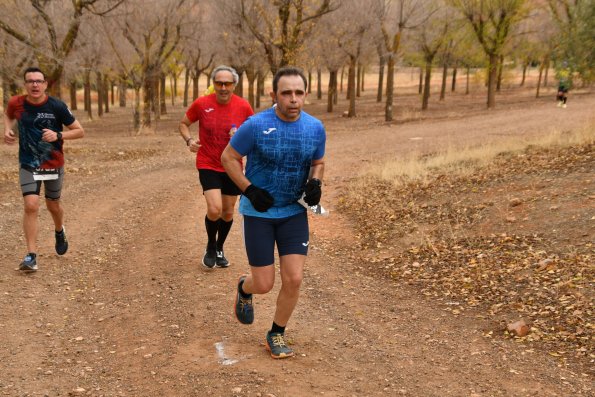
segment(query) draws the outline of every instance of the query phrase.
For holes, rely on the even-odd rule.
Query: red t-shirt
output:
[[[186,117],[193,123],[199,121],[199,133],[200,147],[196,159],[196,165],[197,169],[208,169],[220,172],[225,172],[220,160],[223,151],[227,145],[230,139],[230,131],[233,126],[237,128],[249,117],[254,114],[252,109],[246,100],[235,95],[232,95],[230,102],[226,104],[219,104],[216,100],[216,94],[211,94],[197,99],[191,104],[186,113]]]

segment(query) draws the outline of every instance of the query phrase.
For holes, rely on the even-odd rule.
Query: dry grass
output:
[[[426,182],[441,174],[448,174],[454,176],[465,176],[471,174],[478,168],[486,166],[493,161],[496,156],[505,153],[519,153],[531,146],[546,148],[551,147],[566,147],[576,145],[592,143],[595,141],[595,118],[581,128],[573,131],[566,131],[554,130],[543,136],[531,140],[523,139],[512,139],[486,144],[481,146],[458,148],[451,147],[442,152],[427,156],[422,156],[414,154],[407,158],[371,165],[365,174],[364,180],[371,176],[393,183],[398,186],[411,181]]]

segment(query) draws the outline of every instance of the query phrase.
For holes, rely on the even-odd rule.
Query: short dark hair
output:
[[[279,69],[276,73],[273,79],[273,90],[276,94],[278,86],[278,82],[282,76],[300,76],[304,83],[304,89],[307,90],[308,84],[307,79],[304,73],[300,68],[291,66],[286,66]]]
[[[24,71],[23,76],[24,80],[26,78],[26,74],[31,73],[37,72],[42,74],[44,77],[44,81],[45,79],[45,74],[42,70],[37,67],[29,67]]]

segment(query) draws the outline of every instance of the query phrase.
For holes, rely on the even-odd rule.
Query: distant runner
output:
[[[19,145],[19,160],[20,166],[19,177],[24,203],[24,214],[23,225],[28,252],[18,269],[32,273],[38,269],[36,243],[38,230],[39,196],[43,182],[46,205],[53,219],[55,228],[55,249],[58,255],[64,255],[68,249],[68,244],[63,223],[64,213],[60,200],[64,176],[64,159],[63,148],[64,140],[78,139],[84,137],[84,130],[63,101],[46,94],[47,84],[44,74],[39,68],[31,67],[24,72],[26,95],[12,97],[9,101],[4,116],[4,142],[9,145],[16,143],[16,135],[13,128],[16,121],[18,125]],[[63,131],[65,125],[67,130]]]
[[[242,324],[251,324],[254,319],[252,294],[266,294],[273,288],[275,280],[274,251],[276,244],[280,260],[281,286],[271,329],[266,335],[266,346],[273,358],[280,359],[295,355],[284,339],[285,328],[297,304],[309,245],[309,229],[306,208],[298,203],[304,193],[304,200],[309,207],[320,203],[326,136],[324,126],[319,120],[302,111],[306,97],[307,81],[302,70],[292,67],[278,69],[273,80],[272,98],[277,105],[259,113],[245,122],[231,140],[222,156],[222,162],[230,177],[243,192],[239,208],[244,217],[244,238],[251,274],[239,277],[236,294],[235,315]],[[243,156],[248,156],[245,175],[239,162]]]

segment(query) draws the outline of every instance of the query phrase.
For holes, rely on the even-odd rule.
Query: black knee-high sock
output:
[[[286,327],[282,327],[277,324],[274,321],[272,324],[272,327],[270,331],[272,333],[284,333]]]
[[[217,233],[219,226],[220,219],[219,219],[215,221],[210,220],[206,215],[205,217],[205,225],[208,238],[208,246],[212,248],[216,248],[216,239]]]
[[[220,219],[219,224],[219,226],[217,238],[217,250],[222,251],[224,243],[228,235],[233,223],[233,219],[228,222],[227,222],[222,219]]]

